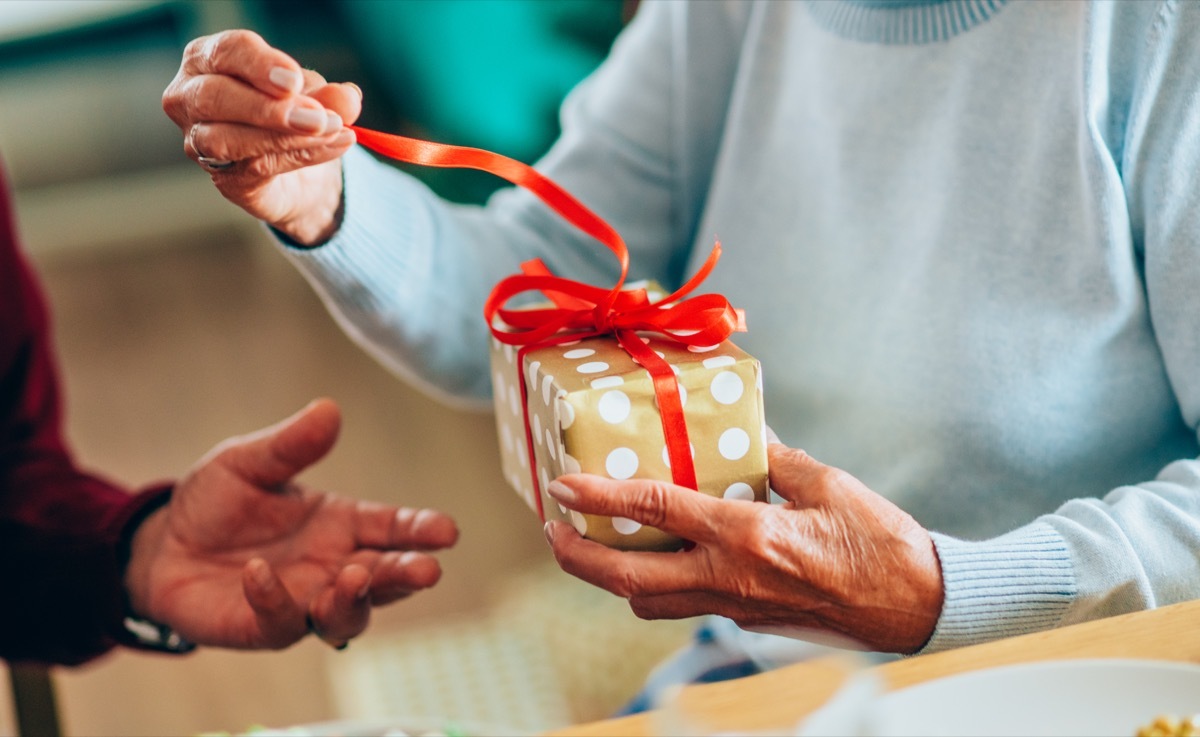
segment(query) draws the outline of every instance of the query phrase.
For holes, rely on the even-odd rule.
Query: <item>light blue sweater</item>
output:
[[[747,312],[750,332],[736,340],[764,364],[767,420],[784,441],[851,473],[933,529],[947,590],[930,651],[1191,599],[1200,595],[1200,125],[1200,3],[1141,1],[1117,4],[948,0],[941,2],[733,2],[646,2],[599,71],[577,88],[563,109],[564,135],[539,167],[615,225],[632,247],[634,276],[678,284],[720,236],[726,253],[704,290],[722,292]],[[489,390],[482,302],[493,283],[536,254],[559,274],[607,286],[616,275],[612,256],[521,191],[501,192],[483,209],[448,206],[402,175],[356,150],[345,158],[346,220],[336,238],[317,250],[288,252],[348,331],[389,367],[445,396],[482,397]]]

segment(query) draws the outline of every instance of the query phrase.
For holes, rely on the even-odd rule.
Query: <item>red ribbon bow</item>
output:
[[[499,281],[485,303],[484,316],[494,337],[502,343],[521,346],[516,356],[533,488],[539,515],[544,519],[528,413],[527,389],[523,376],[524,356],[530,349],[602,335],[614,334],[622,348],[652,376],[674,483],[696,490],[697,484],[676,377],[670,366],[636,332],[649,330],[690,346],[714,346],[726,340],[732,332],[745,330],[744,317],[723,295],[705,294],[684,299],[710,274],[722,252],[718,241],[700,270],[679,289],[667,297],[652,302],[644,289],[623,290],[629,267],[628,249],[620,235],[607,223],[548,178],[519,161],[485,150],[434,143],[352,126],[361,145],[403,162],[436,167],[469,168],[486,171],[531,191],[565,219],[609,248],[621,263],[620,275],[613,288],[601,288],[553,275],[539,259],[522,264],[522,272]],[[512,297],[528,291],[539,291],[552,301],[551,307],[517,310],[504,308]]]

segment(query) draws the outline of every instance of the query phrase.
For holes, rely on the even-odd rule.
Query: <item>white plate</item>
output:
[[[1042,735],[1058,737],[1071,735],[1131,737],[1161,714],[1179,718],[1200,714],[1200,666],[1162,661],[1106,659],[1050,661],[992,668],[931,681],[883,695],[874,704],[869,734],[891,737],[905,735],[973,737],[987,735]]]

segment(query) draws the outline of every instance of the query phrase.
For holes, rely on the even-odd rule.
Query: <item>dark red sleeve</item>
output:
[[[124,611],[122,537],[169,489],[161,488],[135,495],[76,467],[64,442],[60,422],[60,397],[50,339],[47,307],[33,273],[19,247],[9,193],[0,166],[0,588],[0,658],[74,664],[93,658],[114,646]]]

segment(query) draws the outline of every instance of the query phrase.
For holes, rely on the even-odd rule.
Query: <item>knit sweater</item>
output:
[[[122,623],[126,613],[123,577],[130,537],[138,521],[164,501],[171,487],[163,485],[137,495],[78,467],[63,437],[60,396],[47,308],[39,285],[19,246],[3,170],[0,166],[0,507],[0,583],[3,587],[0,610],[0,656],[4,659],[76,664],[98,656],[119,643],[133,644]]]
[[[999,0],[645,3],[601,68],[572,92],[562,111],[563,135],[538,167],[615,226],[631,246],[632,276],[679,284],[720,236],[726,253],[703,290],[722,292],[747,313],[750,331],[735,340],[763,362],[767,422],[786,443],[851,473],[932,530],[945,581],[945,604],[927,652],[1200,597],[1200,189],[1191,181],[1200,161],[1200,3],[1003,2]],[[536,255],[558,274],[600,285],[611,284],[617,270],[610,254],[521,190],[502,190],[483,208],[446,205],[407,177],[356,149],[345,157],[345,221],[331,242],[312,250],[286,249],[347,331],[390,368],[443,397],[486,397],[488,382],[482,303],[493,283]]]

